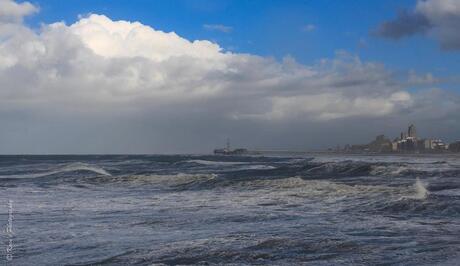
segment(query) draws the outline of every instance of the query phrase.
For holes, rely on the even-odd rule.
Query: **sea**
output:
[[[460,265],[460,157],[452,155],[430,155],[380,156],[325,154],[263,156],[166,155],[0,156],[0,208],[1,242],[0,263],[8,265]]]

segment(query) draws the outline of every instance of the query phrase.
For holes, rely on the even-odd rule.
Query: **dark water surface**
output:
[[[200,264],[267,265],[460,265],[460,158],[436,156],[413,157],[379,156],[244,157],[198,156],[179,155],[171,156],[153,156],[0,156],[0,220],[2,227],[1,263],[6,262],[6,248],[11,239],[13,248],[11,265],[155,265]],[[14,234],[9,236],[4,230],[11,222]]]

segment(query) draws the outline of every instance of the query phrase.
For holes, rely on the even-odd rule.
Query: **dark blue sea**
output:
[[[0,156],[0,183],[1,263],[9,265],[460,265],[460,157],[435,155],[429,156],[355,156],[335,155],[277,156],[234,156],[164,155],[133,156]]]

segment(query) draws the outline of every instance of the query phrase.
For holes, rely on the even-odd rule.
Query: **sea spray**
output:
[[[417,177],[416,181],[414,185],[415,191],[416,193],[414,197],[412,198],[417,199],[424,199],[429,195],[429,191],[426,188],[426,184],[424,183]]]
[[[412,199],[421,200],[426,199],[429,194],[429,192],[426,188],[426,183],[422,182],[417,176],[416,181],[412,186],[413,192],[408,196],[403,196],[399,199],[401,200],[408,199]]]

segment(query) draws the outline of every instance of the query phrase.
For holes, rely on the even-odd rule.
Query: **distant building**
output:
[[[438,150],[446,150],[448,147],[449,146],[442,141],[443,140],[437,139],[436,140],[432,140],[433,144],[433,148],[431,149]]]
[[[367,145],[351,145],[350,150],[350,151],[355,152],[369,151],[369,146]]]
[[[423,149],[428,150],[432,150],[434,147],[433,140],[431,139],[423,139],[422,141],[421,139],[421,143],[420,147],[423,147]]]
[[[392,150],[392,142],[383,135],[378,135],[375,140],[369,144],[368,145],[370,151],[375,152],[391,152]]]
[[[402,140],[398,141],[397,146],[398,144],[398,151],[415,151],[417,148],[417,143],[416,139],[415,139],[408,137]]]
[[[450,150],[448,151],[456,152],[460,152],[460,140],[449,144],[448,149]]]
[[[393,142],[392,143],[392,151],[394,152],[398,151],[398,143],[399,142],[395,141]]]
[[[409,138],[413,138],[416,139],[417,137],[416,129],[414,125],[412,124],[411,124],[408,129],[408,136]]]
[[[407,133],[405,132],[401,132],[400,139],[401,140],[403,140],[407,138]]]

